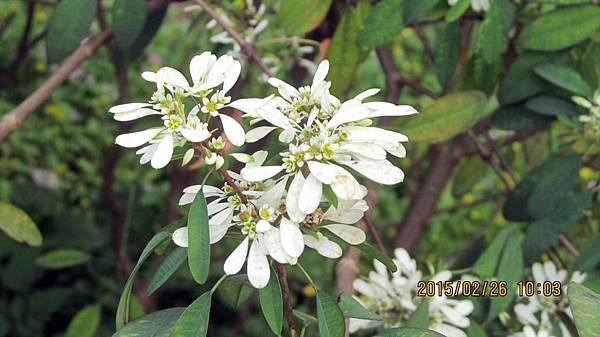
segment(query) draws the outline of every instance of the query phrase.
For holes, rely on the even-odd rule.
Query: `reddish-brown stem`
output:
[[[287,274],[284,266],[280,263],[274,262],[275,267],[278,277],[282,291],[283,300],[284,304],[284,308],[286,312],[287,323],[289,328],[291,337],[297,337],[297,329],[293,314],[293,306],[290,295],[290,291],[287,279]]]

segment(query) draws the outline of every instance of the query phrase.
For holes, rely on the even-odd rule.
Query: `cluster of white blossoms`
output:
[[[474,11],[479,12],[483,11],[484,12],[488,11],[490,7],[490,1],[492,0],[470,0],[471,7]],[[451,6],[455,6],[459,1],[460,0],[448,0],[448,4]]]
[[[583,114],[579,116],[579,121],[583,123],[585,127],[585,131],[590,134],[593,139],[600,139],[600,88],[597,88],[590,100],[580,96],[575,96],[571,99],[578,105],[588,110],[590,112],[587,114]]]
[[[329,92],[331,82],[325,80],[329,66],[326,60],[319,65],[311,85],[297,89],[276,78],[270,78],[268,82],[277,88],[280,95],[231,101],[226,95],[235,83],[241,71],[241,64],[229,55],[218,57],[207,52],[193,58],[190,64],[191,85],[178,70],[166,67],[154,73],[147,72],[142,74],[145,79],[156,83],[157,89],[148,103],[133,103],[116,106],[110,109],[118,121],[128,121],[147,116],[160,116],[162,126],[118,136],[115,142],[126,147],[142,147],[137,153],[141,154],[140,163],[150,162],[154,168],[163,168],[173,157],[174,148],[184,148],[183,165],[196,157],[219,170],[225,181],[222,186],[195,185],[184,189],[179,205],[190,204],[201,189],[207,201],[211,245],[228,235],[241,238],[241,242],[225,261],[224,270],[226,274],[237,274],[246,263],[249,282],[258,289],[266,286],[270,277],[269,257],[282,264],[296,264],[307,246],[325,257],[339,258],[343,250],[337,242],[338,238],[353,246],[365,242],[366,234],[353,225],[360,220],[368,207],[364,199],[367,191],[352,174],[352,170],[376,182],[389,185],[402,182],[404,173],[388,160],[388,154],[398,158],[406,156],[402,143],[408,140],[405,135],[371,126],[373,118],[384,116],[403,116],[417,113],[412,107],[383,102],[362,102],[380,89],[370,89],[343,103]],[[212,117],[218,117],[225,137],[235,146],[258,141],[277,130],[283,151],[271,158],[262,150],[251,155],[227,152],[224,140],[208,127]],[[250,120],[251,129],[246,133],[239,122],[221,111],[228,108],[240,109]],[[238,173],[222,169],[225,156],[231,156],[247,165]],[[173,232],[173,241],[184,248],[188,245],[187,226]],[[264,165],[266,161],[278,164]]]
[[[569,279],[567,270],[558,270],[555,264],[551,261],[547,261],[543,263],[534,263],[532,266],[531,275],[535,284],[542,284],[547,281],[552,282],[559,281],[562,285],[561,296],[545,296],[536,294],[531,297],[519,297],[518,302],[514,307],[514,312],[518,320],[523,326],[522,331],[511,334],[509,337],[549,337],[557,335],[555,330],[557,326],[560,331],[560,336],[565,337],[571,337],[572,335],[566,324],[565,320],[572,320],[573,317],[568,302],[567,295],[567,284],[570,282],[580,283],[585,280],[586,274],[574,270]]]
[[[416,263],[403,248],[396,248],[394,261],[398,267],[398,271],[390,275],[386,268],[378,260],[374,261],[374,270],[369,273],[368,278],[354,280],[354,289],[358,294],[355,298],[366,308],[382,317],[382,321],[377,321],[358,319],[350,319],[349,329],[352,333],[362,329],[369,329],[402,327],[409,319],[423,300],[428,300],[429,318],[428,328],[449,337],[466,337],[465,329],[471,324],[468,317],[474,309],[473,303],[469,300],[459,300],[437,296],[425,299],[417,296],[418,282],[424,279],[421,271],[417,270]],[[430,279],[435,282],[442,282],[450,280],[452,273],[446,270],[433,275]]]

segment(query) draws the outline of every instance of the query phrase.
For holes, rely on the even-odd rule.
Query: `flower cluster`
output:
[[[584,130],[587,135],[589,135],[592,140],[600,140],[600,87],[594,93],[592,98],[589,100],[583,97],[578,96],[574,96],[572,99],[575,103],[589,111],[589,114],[584,114],[579,117],[579,121],[584,124]]]
[[[523,325],[522,331],[511,334],[510,337],[548,337],[556,335],[554,331],[557,326],[561,336],[566,337],[572,336],[565,321],[572,320],[572,315],[566,295],[567,291],[567,284],[570,282],[580,283],[585,280],[586,275],[578,271],[574,271],[569,278],[566,270],[558,270],[555,264],[549,260],[543,263],[533,263],[531,272],[533,281],[537,284],[541,284],[547,281],[553,282],[557,281],[561,282],[562,286],[561,296],[549,296],[535,295],[531,297],[519,297],[519,301],[514,307],[514,312],[519,322]]]
[[[362,329],[391,328],[403,326],[417,309],[424,299],[417,296],[417,283],[424,279],[422,272],[417,269],[416,263],[403,248],[396,248],[394,261],[398,267],[398,271],[390,275],[385,267],[378,261],[374,261],[374,270],[369,273],[368,278],[354,280],[354,290],[359,294],[356,298],[366,308],[382,317],[382,321],[376,321],[357,319],[351,319],[349,328],[352,333]],[[429,324],[428,328],[449,337],[467,337],[463,330],[471,324],[468,317],[475,308],[470,300],[459,300],[436,296],[428,299],[429,317]],[[448,270],[439,272],[430,278],[434,281],[449,281],[452,275]]]
[[[240,243],[225,261],[224,270],[226,274],[237,274],[246,263],[249,281],[257,288],[265,287],[270,277],[269,257],[282,264],[296,264],[307,246],[325,257],[336,258],[341,256],[342,248],[336,241],[340,239],[351,245],[361,244],[366,238],[364,231],[352,225],[360,220],[368,207],[364,199],[367,192],[350,169],[376,182],[389,185],[402,182],[404,173],[388,159],[388,154],[399,159],[406,155],[402,143],[408,140],[405,135],[372,126],[373,118],[384,116],[403,116],[417,113],[412,107],[383,102],[363,102],[378,93],[379,89],[370,89],[343,103],[329,92],[331,82],[325,80],[329,66],[326,60],[319,65],[311,86],[296,88],[276,78],[267,80],[280,94],[261,98],[245,98],[232,102],[227,94],[239,76],[241,64],[229,55],[218,57],[207,52],[193,58],[190,64],[191,85],[178,70],[166,67],[155,72],[141,74],[145,79],[156,83],[157,89],[148,103],[131,103],[110,108],[117,120],[124,121],[155,115],[162,119],[162,126],[118,136],[116,142],[125,147],[145,146],[138,150],[142,164],[149,161],[154,168],[162,168],[172,159],[174,147],[188,148],[183,157],[185,164],[195,156],[219,170],[225,181],[222,186],[196,185],[184,189],[179,205],[190,204],[201,189],[207,201],[211,245],[217,243],[228,234],[240,238]],[[211,117],[219,117],[226,140],[236,146],[259,141],[270,133],[279,132],[282,151],[271,159],[262,149],[251,155],[227,152],[224,139],[215,135],[216,130],[209,130]],[[239,122],[221,111],[228,108],[240,109],[250,121],[251,129],[246,133]],[[239,173],[221,168],[227,154],[246,164]],[[173,241],[180,246],[188,246],[188,232],[185,226],[173,232]]]
[[[492,0],[470,0],[471,7],[474,11],[479,12],[483,11],[484,12],[488,11],[490,7],[490,1]],[[448,0],[448,4],[451,6],[455,6],[459,1],[460,0]]]

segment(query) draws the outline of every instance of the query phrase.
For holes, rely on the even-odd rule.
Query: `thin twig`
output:
[[[503,184],[506,193],[510,192],[511,188],[510,183],[506,179],[502,170],[502,169],[497,166],[492,157],[489,150],[482,145],[477,138],[476,134],[472,130],[468,130],[467,135],[471,140],[476,147],[476,149],[479,155],[494,171]]]
[[[426,55],[427,55],[431,62],[435,63],[435,53],[429,42],[428,38],[425,32],[421,26],[420,25],[416,25],[415,24],[414,29],[423,46]]]
[[[514,184],[518,183],[518,179],[514,169],[512,167],[508,161],[502,153],[499,147],[495,141],[491,136],[488,130],[484,130],[483,134],[486,139],[487,143],[490,144],[491,149],[499,160],[500,164],[506,172],[508,172]]]
[[[297,329],[293,314],[293,307],[292,302],[290,296],[290,291],[287,279],[286,271],[284,266],[278,262],[274,262],[275,267],[279,280],[282,291],[283,300],[284,304],[284,308],[286,312],[287,323],[289,328],[291,337],[297,337]]]
[[[374,226],[370,217],[369,211],[367,211],[363,216],[363,220],[370,234],[373,238],[379,250],[387,254],[385,247],[382,241],[380,236]]]
[[[252,59],[261,70],[270,77],[274,75],[271,71],[267,66],[262,59],[256,52],[253,46],[245,41],[244,37],[241,35],[232,27],[220,16],[215,12],[213,8],[208,5],[205,1],[201,0],[194,0],[203,10],[208,15],[228,33],[236,42],[242,49],[242,50],[248,57]]]
[[[559,234],[559,239],[561,242],[565,247],[573,256],[578,257],[581,255],[577,249],[567,237],[566,235],[562,234],[560,236]]]

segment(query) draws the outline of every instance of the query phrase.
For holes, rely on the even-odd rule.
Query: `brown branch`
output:
[[[287,279],[286,271],[284,266],[278,262],[274,262],[278,278],[281,286],[283,299],[284,304],[284,308],[286,312],[287,323],[290,330],[290,337],[297,337],[297,329],[293,314],[293,305],[290,296],[290,291]]]
[[[414,29],[423,46],[425,53],[430,60],[431,62],[435,63],[435,53],[433,49],[430,44],[425,32],[421,26],[420,25],[416,25],[415,24]]]
[[[252,44],[247,43],[242,35],[241,35],[232,27],[208,5],[205,1],[201,0],[194,0],[203,10],[208,15],[228,33],[236,42],[242,49],[242,50],[249,58],[253,60],[260,69],[267,75],[271,77],[274,75],[266,65],[260,56],[256,52]]]
[[[467,130],[467,136],[469,137],[476,147],[477,152],[482,159],[491,167],[498,177],[503,184],[506,193],[510,192],[511,186],[509,182],[507,181],[501,168],[497,166],[492,157],[490,151],[481,144],[472,130]]]

